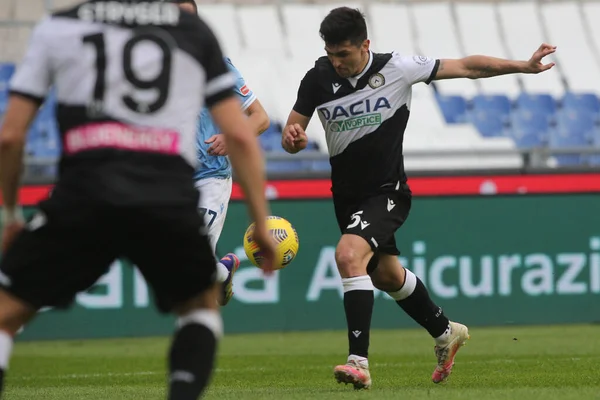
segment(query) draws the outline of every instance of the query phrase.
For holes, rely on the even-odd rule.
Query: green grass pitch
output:
[[[345,361],[347,345],[344,332],[328,332],[240,335],[229,335],[220,344],[217,371],[205,398],[210,399],[416,399],[502,399],[569,400],[600,399],[600,325],[575,326],[472,328],[470,341],[458,354],[454,371],[448,383],[436,386],[429,380],[435,364],[432,341],[424,330],[372,331],[370,360],[374,387],[367,391],[356,392],[349,386],[337,384],[333,379],[332,367]],[[165,399],[165,366],[168,338],[146,338],[142,339],[34,342],[17,343],[7,379],[4,400],[59,399],[114,400]]]

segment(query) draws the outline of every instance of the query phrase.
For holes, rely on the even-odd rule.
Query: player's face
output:
[[[365,40],[360,46],[353,44],[349,41],[342,42],[341,44],[335,45],[326,45],[325,50],[330,61],[335,69],[337,74],[342,78],[346,78],[354,76],[360,73],[368,61],[369,40]]]
[[[177,5],[183,10],[193,14],[197,13],[196,12],[193,5],[189,3],[181,3]]]

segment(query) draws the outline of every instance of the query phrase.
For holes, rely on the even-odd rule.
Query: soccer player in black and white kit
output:
[[[307,142],[306,129],[315,109],[325,131],[332,170],[332,190],[336,217],[342,234],[336,250],[336,260],[344,291],[344,305],[348,329],[349,355],[346,364],[335,367],[334,374],[338,382],[352,383],[355,388],[367,388],[371,386],[368,364],[369,335],[375,288],[387,292],[408,315],[427,330],[434,339],[437,362],[432,378],[435,383],[443,382],[450,375],[456,353],[469,337],[467,327],[449,320],[438,306],[432,302],[426,288],[419,278],[400,264],[394,235],[408,217],[412,199],[403,164],[403,139],[411,105],[411,88],[413,84],[443,79],[464,78],[476,79],[512,73],[538,73],[551,69],[554,63],[544,64],[540,60],[555,51],[555,47],[543,43],[529,61],[513,61],[478,55],[459,59],[436,59],[420,56],[407,56],[396,53],[376,54],[370,51],[365,19],[359,10],[343,7],[332,10],[321,23],[320,34],[325,43],[326,57],[319,58],[303,79],[298,90],[298,97],[282,134],[282,147],[291,154],[306,148]]]
[[[35,28],[25,57],[11,83],[9,104],[0,133],[0,176],[4,201],[2,247],[4,252],[0,267],[0,381],[7,368],[14,334],[44,306],[69,306],[77,293],[88,288],[106,272],[113,259],[125,256],[137,265],[152,289],[159,311],[176,313],[178,322],[169,356],[169,400],[197,400],[210,379],[218,339],[222,334],[222,322],[217,304],[220,286],[215,282],[215,259],[197,208],[198,196],[193,177],[196,158],[195,137],[198,111],[206,104],[227,140],[231,160],[245,191],[251,216],[258,224],[255,236],[271,264],[274,246],[268,236],[265,222],[268,212],[264,194],[264,171],[259,145],[233,94],[234,78],[228,71],[214,34],[197,15],[183,11],[174,3],[155,1],[91,1],[45,18]],[[57,116],[63,147],[58,180],[50,198],[39,203],[39,212],[26,225],[19,210],[17,196],[26,132],[50,86],[54,86],[58,99]]]

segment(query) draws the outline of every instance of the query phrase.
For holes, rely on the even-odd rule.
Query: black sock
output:
[[[205,325],[193,323],[182,326],[175,335],[170,352],[170,360],[169,364],[170,378],[169,400],[197,400],[207,385],[212,374],[217,344],[217,339],[214,332]]]
[[[344,296],[344,305],[348,329],[349,353],[355,355],[363,357],[368,357],[368,353],[370,334],[370,329],[374,300],[374,294],[371,281],[369,276],[363,276],[359,277],[342,279],[345,291]]]
[[[5,372],[3,369],[0,369],[0,398],[3,391],[3,387]]]
[[[420,279],[410,271],[406,269],[406,278],[404,286],[398,291],[390,294],[393,298],[397,300],[397,304],[414,320],[428,331],[434,339],[444,334],[449,327],[449,320],[444,314],[441,308],[432,301],[426,288]]]

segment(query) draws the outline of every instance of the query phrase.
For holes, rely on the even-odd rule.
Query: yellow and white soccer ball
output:
[[[276,256],[274,269],[282,269],[291,263],[297,255],[299,247],[299,239],[296,231],[289,221],[283,218],[276,216],[269,216],[267,219],[267,227],[276,244]],[[253,239],[255,225],[254,223],[249,226],[244,235],[243,245],[246,254],[250,262],[260,268],[263,260],[260,249]]]

